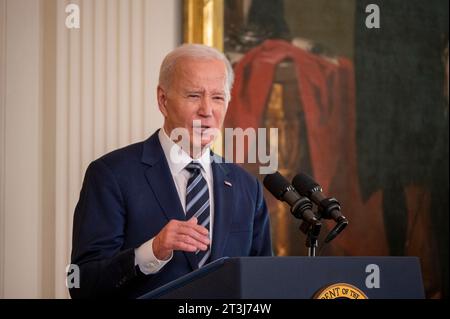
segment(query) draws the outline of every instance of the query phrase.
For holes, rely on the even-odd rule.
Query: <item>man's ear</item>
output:
[[[167,94],[165,90],[159,85],[158,84],[157,91],[157,95],[158,105],[160,110],[164,117],[167,117],[168,112],[167,107]]]

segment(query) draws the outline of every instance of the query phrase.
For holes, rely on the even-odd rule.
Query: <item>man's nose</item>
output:
[[[201,100],[201,104],[199,109],[198,111],[199,115],[203,117],[207,117],[212,116],[212,103],[208,97],[203,97]]]

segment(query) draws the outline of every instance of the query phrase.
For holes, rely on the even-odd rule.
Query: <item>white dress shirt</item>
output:
[[[163,128],[160,128],[158,135],[164,154],[167,160],[170,171],[175,184],[180,202],[185,214],[186,200],[186,189],[187,183],[190,177],[190,173],[184,167],[194,160],[178,145],[171,140]],[[152,246],[154,237],[135,249],[135,265],[139,265],[140,271],[147,275],[153,274],[157,272],[172,259],[173,253],[168,260],[159,260],[155,257]],[[212,173],[210,152],[209,148],[205,148],[200,157],[195,160],[202,165],[201,173],[208,185],[210,204],[210,229],[209,234],[212,245],[212,234],[214,218],[213,174]]]

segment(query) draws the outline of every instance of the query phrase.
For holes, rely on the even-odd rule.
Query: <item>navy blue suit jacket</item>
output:
[[[81,271],[80,288],[71,288],[70,293],[73,298],[98,297],[118,297],[135,298],[196,269],[196,262],[192,253],[175,251],[172,260],[157,273],[150,275],[143,275],[135,265],[134,249],[155,236],[172,219],[185,220],[185,215],[170,171],[156,132],[147,140],[112,152],[92,162],[87,169],[79,199],[74,215],[72,253],[72,264],[78,265]],[[257,179],[235,164],[212,162],[214,192],[214,227],[210,261],[226,256],[230,257],[272,255],[269,219],[261,185]],[[225,185],[225,181],[230,182],[232,186]]]

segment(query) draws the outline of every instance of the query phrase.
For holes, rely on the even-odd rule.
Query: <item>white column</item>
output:
[[[144,32],[144,21],[143,0],[135,0],[131,2],[131,46],[130,61],[131,75],[130,84],[131,86],[130,117],[132,125],[130,129],[131,141],[134,142],[141,140],[144,133],[143,129],[144,125],[143,114],[144,106],[143,102],[144,82],[144,62],[143,58],[144,54],[144,40],[143,36]]]
[[[84,107],[81,102],[86,100],[86,92],[82,92],[82,71],[86,62],[82,60],[82,34],[89,25],[85,20],[88,18],[82,15],[86,12],[81,6],[81,0],[69,0],[69,3],[80,5],[81,18],[82,24],[80,29],[70,29],[68,33],[69,38],[68,55],[68,65],[57,66],[67,69],[68,75],[68,98],[67,111],[68,119],[67,126],[62,129],[67,131],[68,137],[67,143],[69,147],[63,149],[67,152],[67,170],[62,178],[67,185],[67,201],[68,210],[64,211],[56,211],[56,215],[63,215],[65,222],[64,229],[66,233],[65,238],[61,239],[65,243],[63,255],[56,251],[56,259],[65,257],[64,264],[68,265],[70,258],[70,244],[72,225],[71,212],[73,212],[78,196],[82,178],[81,172],[82,170],[81,155],[84,151],[82,142],[82,119],[81,114]],[[59,289],[63,288],[66,295],[67,291],[62,284],[60,274],[64,275],[63,268],[54,268],[58,276],[55,281],[56,285],[61,284],[55,288],[55,293],[58,293]],[[56,199],[58,202],[59,191],[60,190],[56,189]],[[60,153],[57,145],[56,154]],[[59,129],[55,134],[59,135]],[[57,180],[60,177],[56,175]],[[57,86],[57,92],[59,91]]]
[[[118,96],[118,50],[119,46],[118,41],[118,0],[108,0],[108,4],[106,8],[106,51],[108,54],[105,53],[106,67],[106,108],[105,112],[106,126],[106,149],[111,150],[118,147],[118,138],[119,134],[118,129],[118,109],[119,105]]]
[[[57,18],[56,61],[57,65],[56,80],[56,139],[55,154],[56,158],[55,189],[55,295],[60,298],[66,296],[65,279],[65,268],[68,263],[69,258],[68,253],[69,237],[71,233],[69,227],[69,195],[68,164],[69,150],[68,127],[70,123],[69,116],[69,31],[65,26],[65,18],[66,20],[65,7],[68,1],[65,0],[57,2]]]
[[[55,292],[57,297],[68,297],[64,274],[65,266],[70,262],[71,239],[73,214],[86,168],[91,161],[111,150],[145,139],[162,124],[162,118],[157,107],[156,98],[156,89],[160,63],[165,55],[181,42],[181,0],[160,1],[148,0],[69,0],[80,6],[81,18],[81,29],[68,29],[63,27],[66,16],[64,9],[68,1],[57,1],[57,78],[56,85],[57,105],[56,148],[55,231],[56,235],[55,268]]]
[[[181,43],[182,39],[181,31],[182,15],[182,4],[180,0],[160,1],[146,0],[144,4],[146,16],[145,17],[144,39],[145,46],[144,51],[145,81],[144,85],[145,103],[144,111],[145,125],[144,130],[146,136],[154,132],[161,125],[163,118],[158,109],[156,94],[156,87],[158,82],[159,68],[164,56]]]
[[[119,31],[118,38],[119,36],[119,68],[118,86],[119,96],[118,130],[119,134],[119,146],[121,147],[127,144],[130,140],[130,115],[131,111],[130,104],[131,101],[130,96],[130,72],[131,74],[130,65],[130,31],[131,27],[130,8],[130,2],[126,1],[119,1],[119,15],[118,19]]]
[[[4,221],[5,213],[5,158],[6,160],[5,151],[6,127],[5,123],[6,101],[6,0],[0,0],[0,299],[4,298],[4,263],[5,237],[4,239],[5,231],[5,225]]]
[[[147,0],[58,0],[50,4],[44,0],[0,0],[0,298],[38,298],[53,292],[47,285],[52,284],[42,279],[54,274],[54,297],[66,298],[68,294],[65,284],[65,267],[70,261],[73,212],[77,201],[86,167],[91,161],[107,152],[130,143],[145,139],[163,123],[156,102],[156,88],[160,62],[167,53],[181,42],[181,0],[159,1]],[[65,25],[67,14],[64,9],[69,4],[79,4],[81,16],[81,28],[68,30]],[[43,175],[43,166],[54,173],[54,193],[42,187],[53,184],[53,174]],[[54,150],[54,166],[45,161],[50,155],[43,150]],[[43,266],[54,255],[54,273]],[[45,29],[44,16],[56,26],[51,32]],[[50,50],[56,57],[54,63],[44,53]],[[56,125],[44,130],[43,123],[51,123]],[[55,51],[49,48],[48,43],[55,44]],[[55,10],[43,10],[53,5]],[[51,80],[56,70],[55,79]],[[45,87],[45,104],[43,92]]]
[[[13,0],[2,1],[2,7],[6,12],[6,23],[2,27],[2,31],[6,36],[6,68],[4,75],[6,83],[6,94],[2,94],[4,153],[4,175],[3,218],[2,241],[3,261],[3,286],[5,298],[18,298],[39,297],[41,293],[41,263],[41,198],[41,153],[42,147],[40,119],[42,109],[41,96],[41,16],[41,1]]]
[[[97,76],[94,80],[94,74],[102,74],[98,72],[94,72],[100,65],[95,64],[99,61],[95,58],[98,54],[94,49],[98,49],[96,39],[100,44],[101,40],[96,37],[97,33],[94,33],[94,5],[98,0],[94,1],[90,0],[83,0],[80,7],[83,26],[80,30],[74,32],[70,31],[70,34],[73,35],[78,33],[81,37],[80,47],[76,47],[71,48],[71,52],[75,52],[81,51],[81,62],[77,65],[73,66],[81,69],[81,93],[80,116],[81,142],[79,146],[81,164],[81,169],[85,169],[94,156],[94,146],[99,144],[97,140],[99,134],[94,134],[94,126],[97,127],[95,124],[103,114],[97,111],[102,106],[100,101],[93,98],[100,96],[102,92],[97,92],[97,86],[103,81],[96,82]],[[79,170],[75,173],[79,176]]]
[[[106,102],[106,86],[107,76],[106,63],[107,57],[106,44],[106,40],[107,21],[106,17],[107,11],[107,2],[109,6],[110,4],[108,0],[95,0],[94,16],[94,24],[93,28],[94,40],[94,46],[93,50],[94,60],[94,75],[93,79],[94,109],[94,157],[96,158],[102,155],[107,150],[106,127],[106,120],[109,111]],[[88,161],[82,163],[87,167]],[[90,1],[91,0],[85,0],[85,2]],[[92,160],[91,156],[88,160]]]

